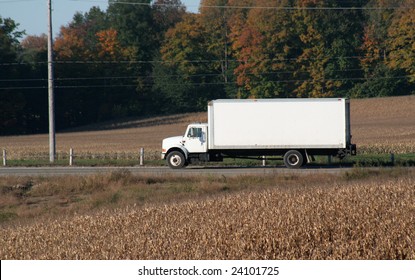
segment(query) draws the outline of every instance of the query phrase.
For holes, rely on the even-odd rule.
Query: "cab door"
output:
[[[185,147],[188,151],[190,153],[203,153],[207,152],[207,126],[201,125],[190,125],[187,130],[186,133],[185,137],[183,139],[183,143]]]

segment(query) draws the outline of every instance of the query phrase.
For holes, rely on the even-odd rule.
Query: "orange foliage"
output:
[[[78,59],[84,57],[89,57],[90,53],[87,51],[85,41],[84,39],[86,34],[86,30],[81,28],[74,28],[61,26],[61,35],[55,40],[54,45],[54,49],[57,55],[57,59],[72,59],[76,58]]]
[[[116,59],[119,54],[120,54],[121,48],[120,44],[117,38],[117,31],[111,28],[110,29],[99,31],[96,35],[98,39],[97,47],[98,51],[98,56],[101,58],[107,58]]]
[[[42,34],[39,36],[30,36],[30,35],[26,37],[22,40],[21,45],[24,49],[29,49],[39,51],[43,51],[47,50],[47,36],[46,34]]]

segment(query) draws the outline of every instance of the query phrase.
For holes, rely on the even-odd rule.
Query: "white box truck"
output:
[[[168,164],[172,168],[182,168],[190,164],[203,162],[222,161],[225,157],[240,158],[255,158],[260,159],[264,156],[283,156],[284,164],[289,168],[298,168],[313,160],[315,155],[330,155],[342,158],[349,154],[356,155],[356,145],[351,143],[350,113],[350,104],[348,99],[342,98],[314,98],[312,99],[227,99],[210,101],[208,105],[208,123],[195,123],[188,126],[184,136],[173,137],[164,139],[162,143],[162,159],[166,159]]]

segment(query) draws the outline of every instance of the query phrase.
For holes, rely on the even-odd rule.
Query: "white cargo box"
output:
[[[349,100],[342,98],[325,98],[323,99],[276,99],[246,100],[215,100],[210,102],[208,108],[208,146],[210,150],[239,149],[288,149],[313,148],[318,149],[345,148],[350,142],[350,123]]]

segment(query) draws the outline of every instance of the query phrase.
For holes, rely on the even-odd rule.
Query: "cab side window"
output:
[[[198,138],[202,137],[202,128],[193,127],[191,128],[190,128],[187,136],[190,138]]]

